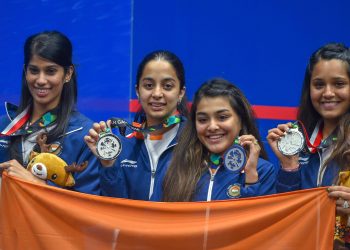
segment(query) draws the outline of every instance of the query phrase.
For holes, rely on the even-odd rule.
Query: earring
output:
[[[64,83],[69,83],[70,81],[71,80],[67,78],[67,80],[66,78]]]
[[[178,105],[180,105],[182,100],[182,98],[179,98],[177,104]]]

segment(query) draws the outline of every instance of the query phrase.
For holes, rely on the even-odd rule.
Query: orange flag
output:
[[[96,196],[79,193],[48,186],[38,185],[13,178],[3,174],[2,188],[1,192],[0,249],[32,249],[69,250],[140,249],[144,250],[157,249],[189,249],[193,250],[224,249],[303,250],[332,250],[335,218],[335,202],[328,198],[325,188],[320,188],[260,197],[225,201],[168,203],[141,201]]]

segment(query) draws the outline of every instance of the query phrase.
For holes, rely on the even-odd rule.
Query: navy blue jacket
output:
[[[185,122],[182,121],[175,137],[164,152],[160,156],[155,173],[152,173],[150,160],[146,146],[143,139],[119,137],[122,141],[122,150],[115,163],[112,167],[104,167],[100,166],[100,172],[102,195],[114,197],[135,199],[140,200],[149,200],[150,196],[152,192],[158,192],[154,188],[160,188],[162,186],[158,184],[162,182],[168,168],[172,156],[172,152],[177,142],[179,134],[183,127]]]
[[[218,169],[214,177],[212,177],[209,170],[202,175],[197,185],[194,201],[226,200],[231,199],[266,195],[275,193],[275,168],[273,164],[259,157],[257,168],[259,179],[257,183],[250,185],[245,185],[245,173],[233,172],[223,166]],[[152,197],[152,201],[159,201],[162,197],[162,190],[158,188]]]
[[[324,172],[322,171],[320,162],[321,156],[321,151],[313,154],[307,153],[300,153],[299,159],[300,167],[298,171],[292,172],[283,171],[282,167],[279,171],[277,176],[276,187],[277,192],[285,192],[318,187],[321,186],[329,186],[333,184],[337,177],[339,173],[339,166],[332,162],[325,167]],[[321,181],[317,184],[318,175]]]
[[[92,126],[93,122],[79,112],[72,112],[69,119],[69,123],[65,133],[67,134],[57,140],[62,146],[62,151],[58,156],[62,158],[67,164],[78,163],[78,164],[88,160],[88,167],[80,173],[73,173],[76,184],[70,189],[80,192],[99,195],[101,194],[100,185],[99,174],[95,156],[91,152],[87,146],[83,138]],[[10,137],[2,136],[0,138],[0,162],[11,160],[9,152],[9,143]],[[12,117],[6,116],[0,116],[0,131],[2,131],[11,121],[14,117],[12,116],[13,112],[7,112]],[[52,183],[48,183],[51,185],[56,185]],[[19,149],[21,153],[21,147]]]

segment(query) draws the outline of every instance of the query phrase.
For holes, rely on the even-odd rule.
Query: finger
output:
[[[100,121],[100,123],[99,124],[102,131],[106,131],[106,130],[108,127],[105,121]]]
[[[88,135],[84,136],[84,141],[89,144],[96,144],[97,141],[95,139]]]
[[[340,198],[344,200],[350,200],[350,193],[345,192],[341,191],[332,191],[329,193],[329,197],[335,198],[336,199]]]
[[[89,131],[89,135],[88,136],[93,140],[97,141],[99,137],[99,133],[95,128],[91,128]]]

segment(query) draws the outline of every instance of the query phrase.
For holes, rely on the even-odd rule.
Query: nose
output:
[[[215,131],[219,129],[219,127],[217,123],[214,119],[211,119],[208,127],[208,131]]]
[[[45,73],[42,72],[38,74],[37,83],[43,85],[41,84],[45,84],[47,83],[47,79]]]
[[[153,89],[152,96],[152,97],[156,98],[160,98],[164,95],[163,94],[161,86],[157,86]]]
[[[325,88],[323,93],[323,97],[328,98],[330,98],[334,96],[334,92],[333,87],[329,84],[327,84]]]

